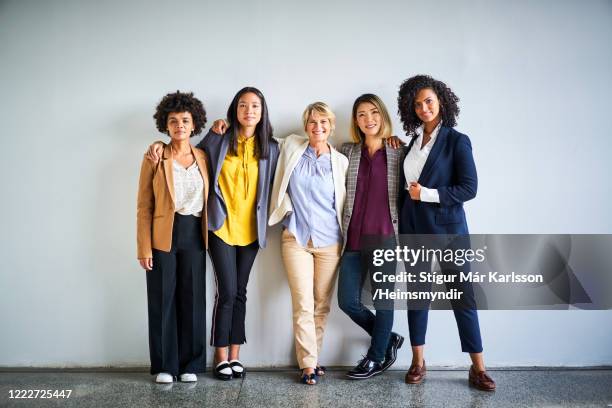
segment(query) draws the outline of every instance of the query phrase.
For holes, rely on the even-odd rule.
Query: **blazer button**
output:
[[[391,221],[395,224],[398,222],[396,221],[398,220],[394,219]]]
[[[260,206],[257,206],[257,210],[260,210]]]

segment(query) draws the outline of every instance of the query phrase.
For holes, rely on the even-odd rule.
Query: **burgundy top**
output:
[[[371,235],[388,237],[394,235],[394,231],[390,213],[387,176],[387,159],[385,147],[378,150],[373,156],[369,157],[367,148],[363,145],[357,179],[353,210],[348,230],[347,244],[346,249],[355,251],[361,249],[360,241],[362,236]]]

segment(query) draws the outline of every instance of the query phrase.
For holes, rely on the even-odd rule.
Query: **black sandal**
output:
[[[316,385],[317,383],[317,375],[314,373],[309,374],[303,373],[301,379],[301,383],[308,385]]]
[[[246,376],[246,370],[245,370],[243,365],[242,364],[239,360],[231,360],[229,363],[230,367],[232,370],[232,374],[233,378],[242,378]],[[240,366],[241,370],[236,370],[235,368]]]
[[[220,372],[228,367],[231,371],[231,367],[230,365],[227,361],[223,361],[216,366],[213,371],[215,377],[219,379],[224,381],[231,380],[233,376],[233,371],[232,369],[232,373],[228,374],[222,372]]]
[[[326,373],[327,368],[324,366],[317,365],[315,368],[315,372],[317,376],[324,376]]]

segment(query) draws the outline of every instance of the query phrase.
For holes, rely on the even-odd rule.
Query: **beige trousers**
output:
[[[340,258],[341,245],[338,244],[320,248],[313,248],[311,240],[306,247],[300,246],[293,235],[285,228],[282,234],[281,254],[287,274],[292,298],[293,321],[296,354],[300,369],[316,366],[321,349],[324,330],[330,309],[330,303],[337,274],[337,269]]]

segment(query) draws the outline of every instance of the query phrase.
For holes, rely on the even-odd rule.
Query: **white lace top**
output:
[[[175,199],[175,211],[182,215],[193,215],[197,217],[201,217],[204,202],[203,191],[204,186],[202,177],[196,161],[186,169],[175,160],[173,162],[173,175]]]

